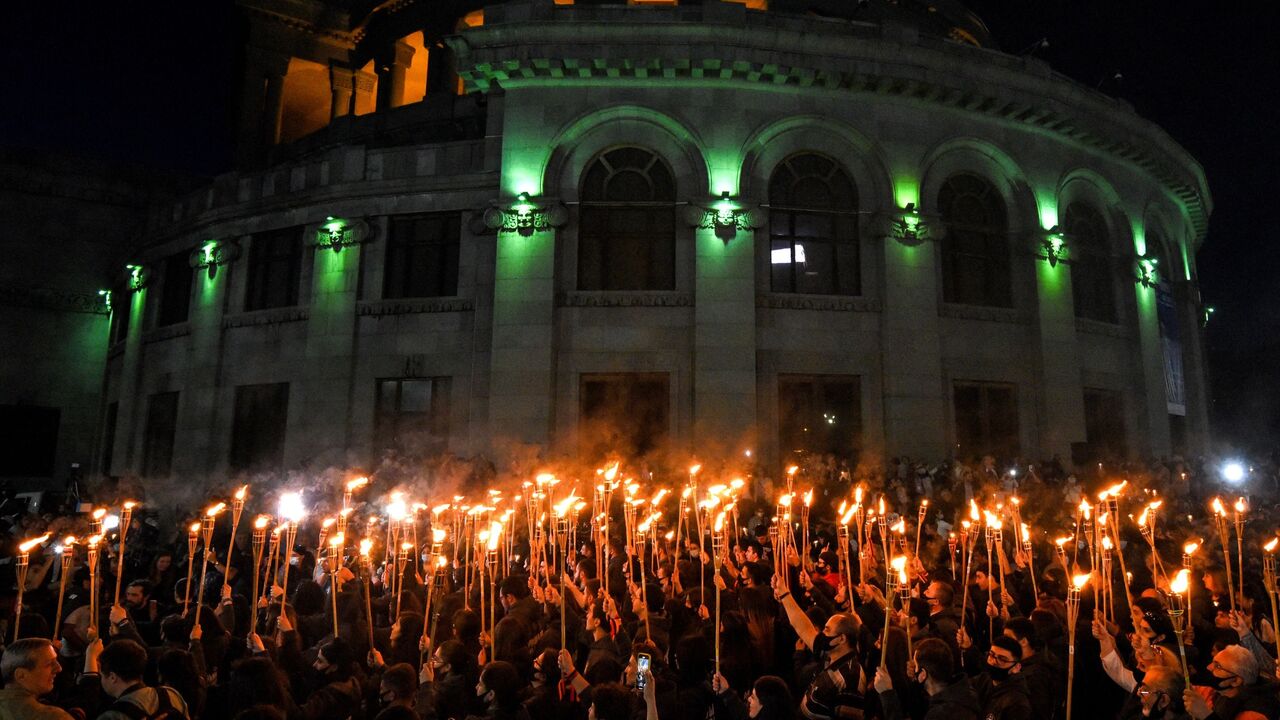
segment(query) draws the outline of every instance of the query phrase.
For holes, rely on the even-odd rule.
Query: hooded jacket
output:
[[[1029,720],[1032,716],[1031,702],[1025,681],[1020,674],[1011,675],[1008,679],[997,684],[991,679],[989,673],[984,673],[972,679],[973,686],[982,706],[982,717],[986,720]]]

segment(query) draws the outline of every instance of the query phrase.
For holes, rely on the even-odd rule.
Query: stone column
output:
[[[289,57],[266,49],[250,47],[246,59],[246,67],[241,93],[237,156],[241,165],[251,164],[262,157],[278,136],[282,103],[283,79],[288,70]]]
[[[1171,444],[1167,402],[1165,390],[1163,351],[1159,329],[1156,290],[1134,283],[1137,317],[1139,356],[1138,368],[1142,375],[1144,395],[1144,410],[1143,417],[1147,432],[1141,439],[1143,446],[1138,451],[1140,455],[1168,455]],[[1128,277],[1132,277],[1132,269]],[[1125,282],[1133,282],[1126,278]]]
[[[233,276],[247,267],[247,252],[243,252],[236,262],[218,267],[214,277],[210,279],[207,269],[196,269],[193,281],[193,293],[188,322],[190,328],[189,361],[186,367],[181,400],[173,462],[173,476],[191,478],[206,477],[225,472],[229,458],[229,435],[223,435],[219,428],[229,424],[231,407],[219,407],[219,394],[222,387],[221,367],[223,351],[223,336],[222,324],[226,300]],[[249,236],[238,239],[241,250],[248,250]],[[219,410],[225,415],[220,419]]]
[[[883,375],[885,456],[904,454],[914,457],[938,458],[947,456],[947,404],[951,390],[943,385],[939,328],[937,276],[937,245],[931,241],[910,248],[891,238],[885,238],[884,305],[881,315],[881,366]],[[935,221],[932,228],[935,238],[943,231]]]
[[[453,52],[438,37],[434,38],[428,37],[425,42],[428,52],[428,59],[426,85],[426,94],[455,94],[457,85],[455,64]]]
[[[555,230],[546,230],[526,236],[511,232],[498,232],[493,297],[492,345],[489,404],[489,438],[491,443],[507,440],[550,446],[553,417],[553,398],[555,394],[554,329],[554,260]]]
[[[1211,437],[1208,416],[1208,399],[1202,330],[1202,320],[1198,292],[1193,281],[1181,281],[1174,284],[1174,294],[1182,336],[1183,353],[1184,391],[1186,401],[1187,449],[1188,455],[1202,454],[1208,451]]]
[[[754,233],[749,230],[736,232],[727,243],[711,229],[696,229],[695,234],[695,307],[693,390],[694,394],[694,447],[740,446],[755,447],[754,437],[750,437],[756,418],[756,346]]]
[[[378,111],[398,107],[404,104],[405,73],[411,62],[415,50],[406,43],[398,41],[378,57],[376,66],[379,79],[378,88]]]
[[[331,101],[331,120],[351,114],[353,110],[353,99],[355,79],[353,70],[333,64],[329,67],[330,75]]]
[[[374,107],[372,95],[376,86],[377,75],[357,70],[353,72],[353,88],[352,113],[359,113],[361,107]]]
[[[143,288],[129,293],[125,302],[116,301],[116,312],[129,312],[129,323],[121,365],[119,398],[117,409],[117,421],[112,458],[112,467],[104,470],[112,475],[136,474],[141,471],[141,443],[144,436],[148,398],[140,393],[144,349],[142,338],[144,331],[146,301],[148,289]]]
[[[266,81],[266,90],[263,114],[261,146],[264,154],[279,143],[281,130],[283,106],[283,96],[285,73],[267,75]]]
[[[1037,298],[1036,318],[1037,346],[1039,357],[1041,396],[1038,400],[1038,418],[1039,454],[1046,457],[1058,454],[1065,462],[1071,459],[1071,443],[1086,440],[1083,393],[1074,312],[1070,268],[1062,262],[1051,268],[1047,260],[1035,258]]]

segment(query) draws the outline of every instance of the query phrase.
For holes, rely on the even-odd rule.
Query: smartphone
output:
[[[651,656],[646,653],[639,653],[637,656],[637,682],[636,687],[640,690],[644,690],[646,686],[646,678],[650,670]]]

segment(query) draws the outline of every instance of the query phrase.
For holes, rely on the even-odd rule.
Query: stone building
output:
[[[1195,452],[1208,441],[1195,259],[1212,206],[1203,171],[1182,147],[1124,103],[1057,75],[1042,60],[1000,53],[980,20],[956,2],[481,0],[370,2],[239,0],[249,28],[239,129],[241,167],[157,213],[137,263],[147,278],[115,311],[132,315],[106,360],[106,396],[115,424],[107,473],[188,476],[277,467],[370,465],[385,451],[483,453],[513,440],[565,453],[754,451],[770,466],[798,451],[901,454],[932,460],[975,454],[1073,459]]]

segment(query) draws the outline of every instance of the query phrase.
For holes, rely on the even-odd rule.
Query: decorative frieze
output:
[[[13,306],[37,308],[59,311],[104,315],[109,315],[111,311],[110,301],[104,293],[85,293],[49,288],[28,288],[0,286],[0,304]]]
[[[407,314],[434,313],[471,312],[475,309],[473,300],[466,298],[420,298],[418,299],[398,299],[360,302],[357,306],[357,315],[361,316],[376,317]]]
[[[586,292],[579,291],[559,293],[556,298],[557,307],[692,307],[694,303],[692,293],[659,291]]]
[[[287,307],[249,312],[225,317],[222,324],[223,329],[281,324],[293,322],[306,321],[309,316],[308,308],[298,307]]]
[[[880,312],[883,306],[878,299],[859,296],[841,296],[776,293],[756,295],[756,308],[848,312]]]
[[[191,334],[191,328],[189,323],[179,323],[177,324],[155,328],[144,333],[143,338],[143,343],[154,343],[176,338],[186,336]]]
[[[1025,324],[1030,321],[1025,314],[1014,308],[1007,308],[952,304],[939,304],[939,317],[1019,324]]]
[[[1082,318],[1075,318],[1075,324],[1077,332],[1120,338],[1129,338],[1129,333],[1123,326]]]

